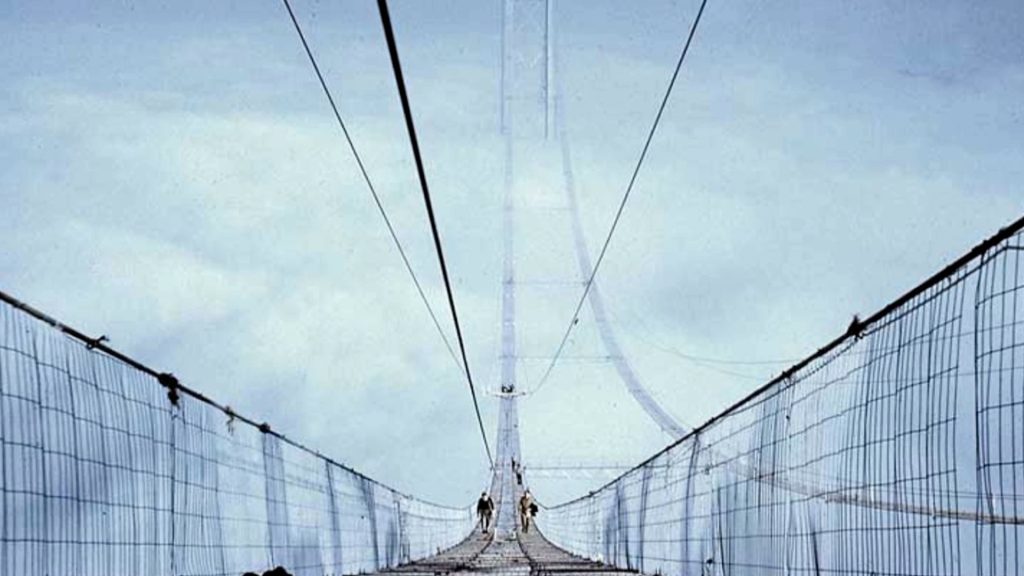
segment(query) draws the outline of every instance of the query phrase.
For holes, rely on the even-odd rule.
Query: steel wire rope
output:
[[[748,380],[763,382],[768,380],[771,376],[762,376],[733,370],[722,366],[768,366],[794,363],[800,359],[759,360],[741,360],[707,357],[688,353],[663,343],[653,336],[653,332],[637,314],[630,312],[636,324],[636,328],[628,326],[616,312],[610,311],[609,313],[624,332],[637,341],[654,349],[685,361],[701,368],[725,375]]]
[[[901,307],[912,306],[914,300],[945,281],[949,281],[961,270],[969,266],[973,260],[987,261],[992,253],[998,254],[1007,249],[1020,250],[1018,246],[999,246],[1012,236],[1024,232],[1024,216],[1002,228],[995,234],[976,245],[969,251],[900,296],[844,332],[809,355],[692,430],[685,436],[669,444],[619,477],[586,494],[552,507],[551,509],[562,508],[581,502],[610,487],[630,474],[645,467],[684,443],[698,437],[720,422],[741,411],[757,399],[765,395],[774,387],[807,370],[809,375],[815,372],[814,363],[827,358],[831,355],[844,355],[863,337],[879,327],[887,325],[887,317],[900,316]],[[958,331],[953,333],[953,337],[978,337],[979,333],[976,329],[971,333]],[[1003,322],[996,325],[1000,327],[1017,325],[1012,322]],[[897,350],[897,346],[885,345],[882,350]],[[965,277],[975,273],[979,268],[974,268],[965,273]]]
[[[691,26],[670,80],[629,181],[597,258],[570,320],[552,359],[532,393],[536,393],[547,382],[565,347],[572,331],[579,321],[579,315],[592,287],[598,271],[606,255],[607,251],[635,185],[636,181],[662,117],[684,62],[691,46],[708,0],[702,0]]]
[[[653,337],[655,331],[635,312],[630,310],[625,312],[636,322],[638,328],[653,339],[652,346],[674,354],[684,359],[711,364],[750,366],[790,365],[800,360],[799,358],[760,359],[752,360],[732,359],[697,355],[683,351],[664,343],[662,339]],[[626,332],[633,332],[638,339],[643,339],[625,321],[620,314],[610,309],[609,314]]]
[[[494,461],[480,411],[478,399],[469,364],[462,332],[434,211],[412,114],[388,7],[386,0],[378,0],[378,7],[390,57],[414,160],[431,230],[435,248],[439,263],[465,372],[479,429],[490,465],[494,467]]]
[[[461,372],[463,368],[429,301],[401,243],[394,227],[385,209],[339,110],[293,10],[289,0],[282,0],[300,40],[344,137],[360,171],[362,177],[385,224],[389,234],[418,293],[435,327],[451,357]]]
[[[265,422],[260,422],[234,410],[228,405],[222,404],[203,393],[182,383],[172,373],[163,373],[111,347],[105,336],[93,338],[3,291],[0,289],[0,303],[4,303],[53,328],[69,338],[85,345],[85,350],[103,354],[148,377],[152,377],[167,390],[168,399],[175,404],[179,395],[187,396],[201,404],[209,406],[227,416],[231,422],[238,422],[257,430],[262,434],[273,437],[303,453],[322,460],[367,482],[404,497],[437,507],[458,510],[462,509],[443,505],[407,494],[370,477],[272,428]]]

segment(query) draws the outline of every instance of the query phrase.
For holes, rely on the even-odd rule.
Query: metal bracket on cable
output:
[[[180,385],[178,380],[172,373],[162,373],[158,375],[158,380],[159,384],[166,388],[169,401],[176,407],[179,405],[180,395],[178,391]]]
[[[92,350],[100,346],[105,343],[111,341],[106,335],[102,335],[94,339],[90,339],[86,341],[86,347],[88,350]]]
[[[867,324],[861,321],[858,315],[855,314],[852,319],[847,331],[847,335],[859,340],[862,336]]]
[[[228,418],[225,424],[228,432],[233,435],[235,430],[236,415],[234,411],[229,404],[224,408],[224,412]]]

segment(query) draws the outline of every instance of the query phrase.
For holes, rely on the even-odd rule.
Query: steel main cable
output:
[[[289,0],[282,0],[323,91],[369,191],[408,273],[413,282],[421,300],[425,306],[434,325],[450,355],[460,371],[464,370],[429,301],[414,271],[373,183],[369,176],[364,164],[337,106],[330,90],[295,15]]]
[[[580,313],[593,285],[597,273],[603,260],[630,196],[678,77],[693,40],[708,1],[702,0],[697,13],[691,25],[689,32],[662,100],[628,184],[601,249],[573,313],[552,359],[532,393],[536,392],[547,382],[565,347],[573,329],[578,322]]]
[[[480,432],[488,459],[493,469],[494,461],[481,415],[475,387],[472,377],[448,272],[438,228],[433,208],[408,96],[401,67],[397,46],[386,0],[377,0],[382,25],[385,35],[401,104],[428,218],[454,324],[458,343]]]

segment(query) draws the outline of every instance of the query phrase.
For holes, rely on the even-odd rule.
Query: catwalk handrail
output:
[[[845,332],[817,350],[695,428],[620,475],[588,493],[561,503],[546,508],[556,510],[585,500],[600,492],[613,486],[625,477],[643,468],[672,449],[697,437],[716,423],[745,406],[777,385],[784,382],[816,360],[820,359],[852,338],[856,338],[870,327],[926,291],[952,276],[970,262],[982,256],[988,251],[1024,229],[1024,217],[1020,217],[925,280],[862,321],[856,317]]]
[[[62,322],[1,290],[0,300],[59,330],[63,333],[85,344],[88,349],[102,352],[136,369],[156,378],[162,383],[169,377],[173,379],[173,388],[178,392],[191,397],[222,412],[232,420],[237,420],[258,429],[263,433],[272,436],[297,449],[344,470],[370,483],[390,491],[397,495],[435,507],[451,510],[461,510],[465,507],[440,504],[405,493],[370,477],[352,468],[273,429],[265,422],[259,422],[235,411],[227,405],[223,405],[202,393],[181,383],[170,373],[162,373],[104,343],[106,336],[91,338],[84,333]]]

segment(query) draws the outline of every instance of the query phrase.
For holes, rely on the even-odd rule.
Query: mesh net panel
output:
[[[1017,232],[978,252],[867,324],[853,327],[846,338],[651,459],[591,495],[547,510],[538,518],[545,535],[563,548],[622,567],[657,574],[715,574],[1004,575],[1024,573],[1024,348],[1024,277],[1020,272],[1024,237]]]
[[[281,565],[298,575],[348,574],[371,571],[433,554],[462,541],[474,526],[471,510],[438,506],[406,496],[230,414],[210,402],[183,391],[175,404],[157,378],[71,337],[5,301],[0,304],[0,574],[153,575],[237,575]]]

